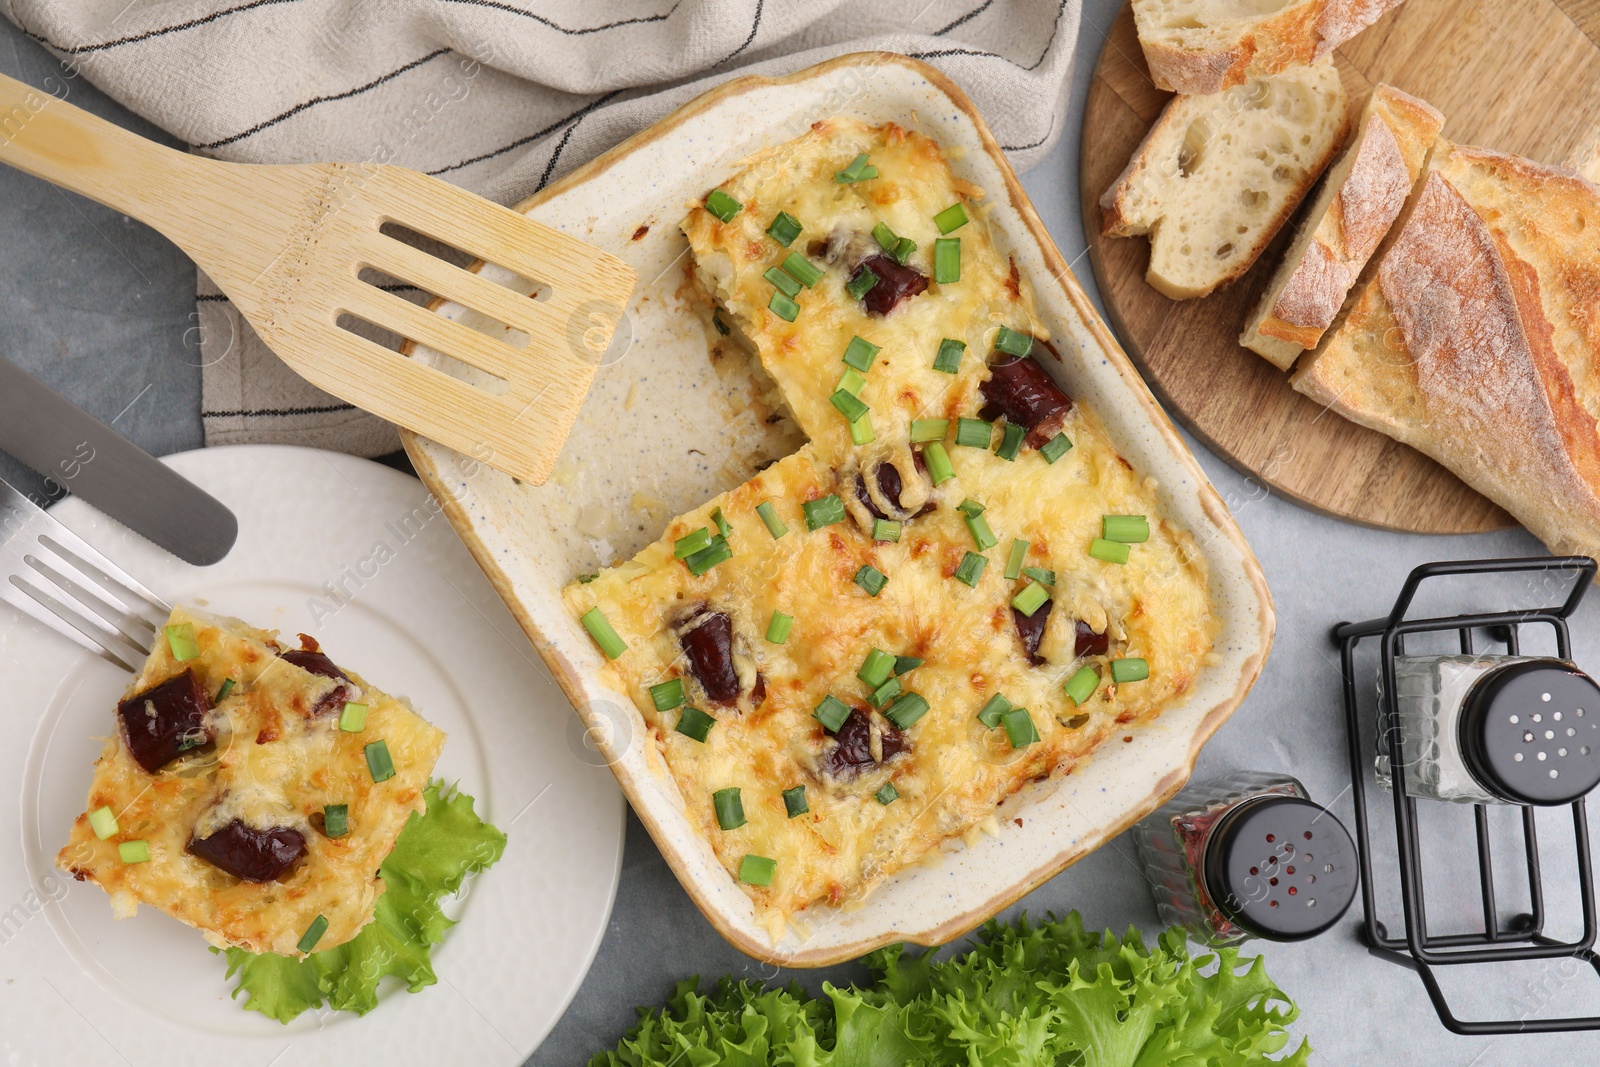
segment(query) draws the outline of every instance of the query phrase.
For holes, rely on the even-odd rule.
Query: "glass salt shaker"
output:
[[[1246,771],[1186,788],[1132,830],[1162,922],[1184,926],[1196,940],[1218,946],[1254,937],[1286,942],[1313,937],[1337,923],[1353,901],[1358,878],[1357,855],[1351,836],[1333,814],[1310,800],[1301,783],[1287,775]]]
[[[1394,728],[1398,730],[1407,794],[1455,803],[1558,805],[1572,802],[1600,784],[1600,686],[1572,664],[1546,657],[1446,655],[1395,657]],[[1379,785],[1391,789],[1390,747],[1382,719],[1382,681],[1376,772]]]

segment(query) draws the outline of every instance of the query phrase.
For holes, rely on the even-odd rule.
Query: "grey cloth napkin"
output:
[[[785,74],[841,53],[879,49],[904,53],[938,65],[972,96],[1019,170],[1042,158],[1061,131],[1079,15],[1079,0],[252,0],[229,4],[209,0],[0,0],[12,21],[98,87],[208,156],[247,162],[367,161],[399,164],[435,175],[512,205],[714,85],[738,74]],[[203,412],[207,444],[275,441],[376,456],[399,446],[393,427],[311,386],[270,353],[207,277],[199,277],[197,293],[203,359]]]

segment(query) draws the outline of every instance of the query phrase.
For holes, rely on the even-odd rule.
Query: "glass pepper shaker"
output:
[[[1357,855],[1351,836],[1333,814],[1310,800],[1300,782],[1287,775],[1246,771],[1186,788],[1132,830],[1162,922],[1184,926],[1196,940],[1219,946],[1252,937],[1288,942],[1312,937],[1337,923],[1352,902],[1358,879]]]
[[[1394,729],[1399,731],[1407,794],[1455,803],[1554,805],[1570,803],[1600,784],[1600,686],[1573,664],[1546,657],[1449,655],[1441,656],[1395,656]],[[1376,772],[1379,785],[1392,789],[1389,746],[1380,713]]]

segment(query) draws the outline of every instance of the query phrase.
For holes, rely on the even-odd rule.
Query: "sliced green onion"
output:
[[[948,432],[949,419],[921,419],[910,421],[910,439],[912,443],[925,443],[935,441],[942,441]]]
[[[899,242],[899,238],[884,222],[877,222],[871,232],[873,237],[883,251],[892,254]]]
[[[881,804],[886,806],[894,802],[899,796],[898,792],[892,782],[886,782],[881,788],[874,793],[874,798]]]
[[[850,431],[853,444],[858,446],[868,444],[875,440],[875,432],[872,425],[870,413],[850,423]]]
[[[800,312],[800,306],[793,300],[780,291],[774,291],[768,305],[768,309],[781,318],[789,322],[794,322]]]
[[[1142,658],[1111,659],[1110,664],[1112,680],[1118,684],[1144,680],[1149,677],[1149,667],[1147,661]]]
[[[712,798],[717,821],[721,830],[728,831],[745,825],[747,821],[742,804],[741,791],[739,787],[730,787],[713,792]]]
[[[713,312],[712,321],[714,326],[720,335],[725,336],[730,334],[730,329],[721,317],[719,310]]]
[[[824,277],[825,271],[814,264],[804,256],[796,252],[787,256],[781,265],[783,270],[790,275],[806,288],[812,287]]]
[[[948,374],[957,374],[966,346],[965,342],[956,339],[942,338],[933,365],[933,369]]]
[[[1141,515],[1104,515],[1102,521],[1102,537],[1106,540],[1123,543],[1143,543],[1149,541],[1150,531],[1146,517]]]
[[[1053,587],[1056,583],[1056,574],[1054,570],[1034,567],[1024,567],[1023,574],[1045,586]]]
[[[946,235],[965,225],[969,220],[963,204],[958,202],[935,214],[933,220],[940,233]]]
[[[840,378],[835,391],[843,391],[859,397],[860,392],[866,383],[866,378],[859,372],[852,368],[847,368]]]
[[[1007,421],[1003,428],[1003,437],[1001,443],[996,450],[996,455],[1000,458],[1007,461],[1015,461],[1021,449],[1026,433],[1024,427],[1016,423]]]
[[[616,632],[597,606],[581,616],[580,621],[608,659],[617,659],[629,646]]]
[[[765,501],[756,506],[755,510],[774,539],[781,538],[787,531],[787,527],[776,514],[774,507],[770,501]]]
[[[1006,697],[997,692],[990,697],[977,714],[978,720],[989,729],[993,729],[1000,724],[1002,714],[1012,709],[1012,705]]]
[[[329,926],[329,920],[323,915],[319,914],[311,923],[297,943],[297,950],[302,953],[310,953],[323,937]]]
[[[902,683],[898,677],[892,677],[874,690],[869,696],[869,702],[875,708],[881,708],[900,695],[902,691]]]
[[[994,341],[994,348],[999,351],[1019,357],[1025,357],[1031,353],[1035,340],[1032,335],[1013,330],[1008,327],[1000,326]]]
[[[863,266],[852,277],[846,284],[845,288],[847,293],[854,299],[862,299],[880,280],[877,274],[867,267]]]
[[[711,569],[733,557],[733,553],[725,538],[718,535],[709,547],[686,558],[684,562],[688,570],[695,576],[701,576]]]
[[[879,177],[879,169],[875,166],[870,165],[862,169],[859,180],[869,180]]]
[[[982,503],[971,498],[965,498],[961,503],[957,505],[957,510],[962,512],[967,516],[977,516],[981,515],[985,512],[986,508]]]
[[[219,688],[213,703],[215,705],[219,704],[228,697],[237,684],[234,678],[226,678]]]
[[[800,283],[781,267],[775,266],[764,272],[763,277],[780,292],[791,298],[797,296],[802,288]]]
[[[88,818],[91,828],[99,840],[104,840],[118,833],[120,828],[114,813],[109,806],[102,806],[89,813]]]
[[[708,527],[702,527],[675,540],[675,558],[682,559],[692,555],[710,546],[713,538]]]
[[[932,484],[936,487],[955,476],[952,464],[942,442],[934,441],[926,444],[923,455]]]
[[[1090,715],[1086,713],[1082,713],[1063,720],[1057,715],[1057,721],[1066,728],[1075,730],[1080,728],[1088,723],[1090,719]]]
[[[930,709],[927,700],[917,693],[906,693],[898,699],[883,712],[884,716],[902,730],[907,729],[922,717]]]
[[[954,572],[954,577],[970,587],[975,588],[981,578],[988,562],[985,556],[968,551]]]
[[[892,675],[895,658],[892,654],[874,648],[869,651],[857,673],[857,678],[871,688],[875,688],[883,684]]]
[[[1126,544],[1107,540],[1103,538],[1095,538],[1091,543],[1088,552],[1088,556],[1107,562],[1119,564],[1126,564],[1130,556],[1130,547]]]
[[[189,623],[167,625],[164,629],[167,642],[174,660],[184,662],[196,658],[199,654],[199,646],[193,625]]]
[[[391,754],[385,741],[381,739],[370,743],[364,747],[364,753],[370,776],[374,783],[380,783],[394,777],[396,771]]]
[[[323,826],[325,836],[329,838],[337,838],[345,835],[348,831],[348,804],[329,804],[324,807],[323,814]]]
[[[1063,686],[1066,695],[1078,706],[1083,705],[1096,690],[1100,680],[1098,672],[1092,666],[1084,666],[1074,673]]]
[[[957,445],[988,449],[992,436],[993,424],[983,419],[958,418],[955,439]]]
[[[912,239],[901,237],[890,254],[901,266],[905,265],[918,246]]]
[[[705,204],[706,210],[725,223],[729,222],[742,210],[742,204],[727,193],[719,189],[715,189],[706,197]]]
[[[902,675],[924,664],[925,660],[919,657],[907,656],[899,656],[895,658],[894,672],[897,676]]]
[[[1039,449],[1046,461],[1052,464],[1074,446],[1064,433],[1059,433]]]
[[[824,727],[828,732],[836,732],[843,724],[851,713],[851,708],[831,695],[827,695],[814,709],[813,715]]]
[[[148,843],[144,838],[120,843],[118,847],[119,857],[124,864],[137,864],[150,861],[151,855]]]
[[[848,422],[854,422],[866,415],[870,410],[869,406],[853,394],[842,389],[834,392],[830,398],[832,405],[845,417]]]
[[[998,539],[989,526],[987,519],[981,515],[973,515],[969,514],[964,516],[964,521],[974,541],[978,551],[983,552],[994,546],[998,543]]]
[[[846,518],[846,511],[841,499],[836,493],[816,500],[803,502],[802,508],[808,530],[814,531],[827,526],[841,522]]]
[[[802,784],[783,791],[782,796],[785,806],[787,817],[791,819],[809,812],[809,806],[806,791],[806,787]]]
[[[777,865],[776,860],[748,853],[742,858],[739,871],[739,880],[744,883],[763,887],[770,886],[775,874]]]
[[[866,172],[869,167],[869,157],[867,153],[861,153],[846,167],[835,174],[834,180],[839,183],[850,183],[861,180],[866,176]]]
[[[345,732],[361,732],[365,726],[369,706],[363,703],[345,702],[338,720],[338,728]]]
[[[600,573],[596,572],[590,572],[578,575],[578,580],[580,584],[589,584],[598,579]]]
[[[788,247],[801,232],[803,228],[799,220],[786,212],[780,211],[765,232],[782,246]]]
[[[959,238],[942,238],[935,239],[934,266],[934,281],[941,284],[959,282],[961,275],[961,246]]]
[[[1013,708],[1002,713],[1000,719],[1013,749],[1020,749],[1040,740],[1037,730],[1026,708]]]
[[[791,631],[794,617],[779,611],[774,611],[764,638],[771,643],[780,645],[785,643]]]
[[[675,727],[676,732],[680,733],[697,742],[704,743],[716,721],[714,717],[692,706],[685,706]]]
[[[861,567],[854,576],[854,582],[873,597],[877,597],[887,583],[887,576],[869,564]]]
[[[879,346],[870,343],[858,336],[853,336],[848,344],[842,357],[842,361],[852,368],[864,373],[868,371],[877,353],[881,350]]]
[[[1050,599],[1050,595],[1044,586],[1036,582],[1031,582],[1012,599],[1012,606],[1026,616],[1031,617],[1044,603]]]
[[[902,523],[898,521],[875,518],[872,531],[872,540],[883,542],[899,542],[902,531]]]
[[[655,710],[659,713],[674,709],[682,705],[685,699],[683,682],[681,678],[673,678],[667,681],[650,686],[648,690]]]
[[[1010,549],[1008,560],[1004,575],[1007,580],[1015,580],[1020,577],[1024,560],[1030,543],[1020,539],[1014,539]]]

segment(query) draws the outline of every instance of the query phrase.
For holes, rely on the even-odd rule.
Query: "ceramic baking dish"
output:
[[[1263,576],[1233,520],[1064,263],[971,101],[949,80],[925,64],[894,54],[856,54],[780,79],[742,77],[713,90],[521,205],[527,213],[625,258],[642,280],[549,484],[526,486],[432,442],[406,436],[416,467],[570,699],[641,820],[702,912],[729,941],[752,956],[792,966],[830,965],[896,940],[938,945],[964,933],[1112,838],[1167,799],[1188,778],[1199,748],[1235,708],[1258,676],[1273,637],[1274,613]],[[838,114],[917,128],[945,145],[958,175],[985,189],[991,229],[1037,290],[1038,310],[1063,355],[1063,365],[1046,364],[1069,394],[1090,402],[1129,461],[1157,479],[1168,512],[1194,532],[1208,563],[1221,628],[1215,663],[1201,670],[1189,700],[1132,732],[1129,743],[1106,745],[1071,774],[1008,799],[983,835],[948,845],[934,860],[902,871],[854,907],[807,909],[775,939],[692,824],[631,700],[601,681],[601,654],[561,602],[560,589],[578,575],[629,557],[659,536],[666,520],[745,480],[762,463],[795,447],[776,430],[745,363],[711,359],[703,309],[687,279],[688,248],[677,226],[690,204],[735,171],[745,156],[802,134],[816,120]],[[489,329],[468,310],[443,302],[438,313]],[[514,286],[516,280],[490,266],[485,273]]]

